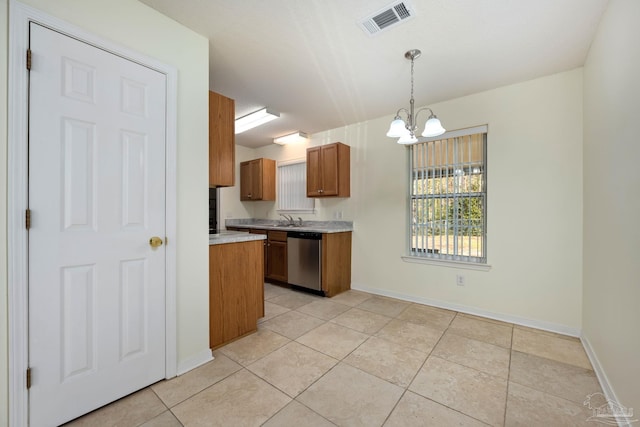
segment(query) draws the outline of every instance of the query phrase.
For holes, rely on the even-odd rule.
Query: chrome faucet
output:
[[[303,221],[301,217],[298,217],[299,222],[299,226],[302,227],[303,225]]]
[[[283,214],[278,214],[283,217],[288,221],[288,225],[295,225],[295,222],[292,216],[287,215]]]

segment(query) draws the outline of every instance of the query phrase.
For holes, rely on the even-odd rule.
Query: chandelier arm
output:
[[[395,118],[401,118],[400,113],[403,112],[409,117],[410,113],[409,112],[406,108],[400,108],[397,112]]]
[[[430,116],[434,116],[434,114],[431,108],[427,107],[426,107],[418,110],[415,114],[414,118],[417,124],[417,117],[419,113],[423,111],[427,111],[427,109],[430,113]]]

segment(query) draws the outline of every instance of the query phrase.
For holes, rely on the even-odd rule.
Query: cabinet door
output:
[[[275,185],[275,173],[276,165],[275,160],[262,158],[251,160],[240,163],[240,201],[265,200],[274,201],[276,196]]]
[[[210,187],[231,186],[235,185],[235,137],[234,133],[235,117],[235,104],[234,100],[210,91],[209,94],[209,183]]]
[[[210,323],[209,327],[210,339],[210,348],[216,348],[232,340],[256,330],[257,320],[263,313],[263,250],[260,241],[223,244],[210,246],[209,265],[210,288],[209,299]]]
[[[286,282],[287,280],[287,242],[274,241],[270,240],[267,247],[267,277],[271,279]]]
[[[240,163],[240,199],[243,201],[252,200],[252,187],[251,189],[252,181],[252,177],[251,162],[247,162]]]
[[[263,182],[262,159],[257,159],[250,161],[250,165],[251,199],[254,200],[263,200]]]
[[[352,232],[342,232],[340,233],[324,233],[322,239],[322,257],[321,276],[322,288],[328,298],[340,293],[349,290],[351,283],[351,256]]]
[[[322,188],[321,169],[321,147],[315,147],[307,149],[307,197],[317,197],[322,194],[321,192]]]
[[[325,196],[334,196],[338,195],[339,186],[338,167],[338,146],[334,144],[330,145],[322,146],[320,160],[322,195]]]

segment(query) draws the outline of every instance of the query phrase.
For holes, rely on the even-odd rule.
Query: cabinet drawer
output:
[[[268,239],[272,241],[276,241],[285,242],[287,241],[287,232],[285,231],[268,231]]]

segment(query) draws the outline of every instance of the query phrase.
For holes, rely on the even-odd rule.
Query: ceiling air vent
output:
[[[407,20],[414,17],[415,13],[411,5],[406,0],[404,1],[396,2],[389,5],[384,8],[360,21],[359,24],[366,33],[370,35],[374,35],[379,33]]]

